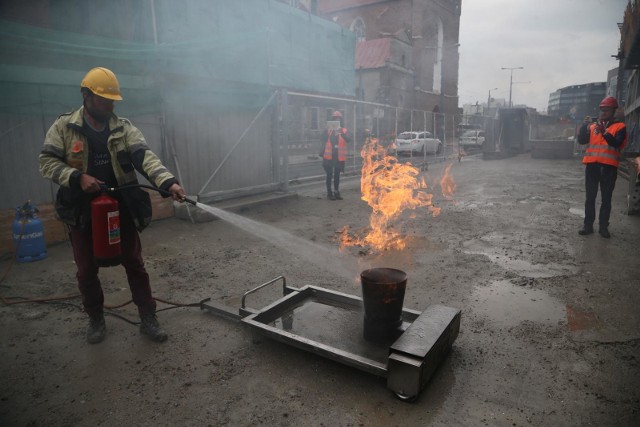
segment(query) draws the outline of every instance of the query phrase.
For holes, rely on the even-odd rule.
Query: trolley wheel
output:
[[[397,392],[394,392],[395,396],[400,400],[404,402],[410,403],[415,402],[418,396],[417,395],[411,396],[407,396]]]

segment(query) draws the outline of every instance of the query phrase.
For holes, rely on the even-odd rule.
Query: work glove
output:
[[[606,131],[605,127],[602,125],[603,124],[599,122],[595,124],[595,133],[598,134],[604,134]]]

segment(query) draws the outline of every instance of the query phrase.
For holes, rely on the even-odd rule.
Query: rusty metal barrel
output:
[[[403,271],[391,268],[371,268],[360,273],[364,313],[364,337],[366,341],[382,342],[390,340],[396,336],[402,323],[402,311],[407,279],[407,274]]]

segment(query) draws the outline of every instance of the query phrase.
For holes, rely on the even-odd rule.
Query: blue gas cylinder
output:
[[[44,259],[47,255],[42,221],[38,217],[38,209],[30,204],[28,200],[24,205],[16,207],[16,216],[12,225],[13,239],[16,252],[16,262],[30,262]]]

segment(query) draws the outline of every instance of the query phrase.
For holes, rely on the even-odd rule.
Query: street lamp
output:
[[[519,84],[529,84],[533,82],[529,81],[517,81],[519,82],[514,81],[512,84],[514,85]]]
[[[494,90],[498,90],[498,88],[492,88],[494,89],[489,89],[488,94],[488,99],[487,106],[488,110],[490,108],[491,98],[491,91]]]
[[[510,70],[510,83],[509,102],[509,106],[511,109],[512,105],[512,95],[513,75],[513,70],[519,69],[523,69],[523,67],[503,67],[500,69],[505,70]]]

